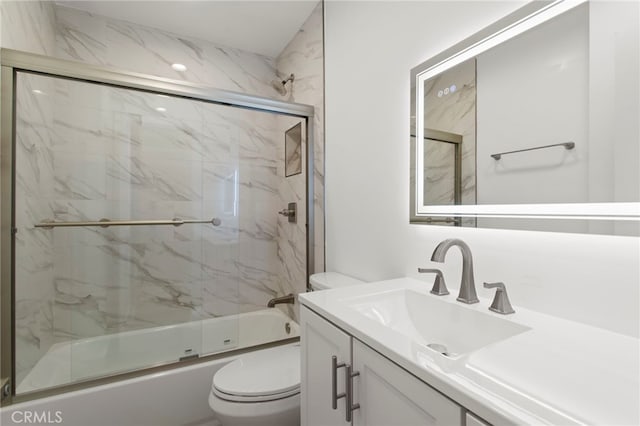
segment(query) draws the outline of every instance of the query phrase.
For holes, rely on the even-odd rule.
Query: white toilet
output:
[[[215,373],[209,398],[209,404],[223,426],[298,426],[300,422],[300,344],[280,346],[253,352],[243,355],[223,367]],[[313,274],[310,278],[311,289],[320,290],[364,283],[364,282],[335,272]]]

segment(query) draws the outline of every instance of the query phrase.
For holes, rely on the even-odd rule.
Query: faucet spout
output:
[[[461,250],[463,260],[461,283],[457,300],[466,303],[470,304],[479,302],[476,292],[474,279],[472,253],[468,245],[463,241],[459,239],[447,239],[438,244],[433,253],[431,259],[431,261],[442,263],[444,262],[446,254],[451,247],[456,246]]]
[[[267,307],[271,308],[275,307],[276,304],[294,304],[295,300],[295,298],[294,294],[290,294],[283,296],[274,298],[268,301],[268,303]]]

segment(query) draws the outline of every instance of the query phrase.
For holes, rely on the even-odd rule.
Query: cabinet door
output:
[[[337,363],[351,363],[351,337],[302,305],[301,312],[301,422],[303,426],[334,426],[351,425],[346,422],[345,401],[344,397],[338,400],[337,409],[332,409],[332,356],[337,356]],[[345,368],[337,368],[337,394],[345,393]]]
[[[462,424],[462,411],[461,407],[381,355],[357,340],[353,338],[353,355],[354,373],[360,373],[353,378],[354,403],[361,406],[353,412],[353,426],[390,426],[443,425],[449,426]]]

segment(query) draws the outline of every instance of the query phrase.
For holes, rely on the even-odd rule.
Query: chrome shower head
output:
[[[287,94],[287,89],[286,84],[289,82],[293,82],[295,78],[294,74],[292,73],[289,77],[284,80],[273,80],[272,82],[272,86],[279,94],[283,96]]]

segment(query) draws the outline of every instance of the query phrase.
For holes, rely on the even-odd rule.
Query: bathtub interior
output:
[[[299,325],[279,309],[266,309],[241,314],[203,320],[168,326],[157,327],[59,343],[52,346],[18,386],[17,393],[26,393],[98,377],[102,377],[135,370],[140,368],[163,364],[240,349],[248,348],[299,336]]]

